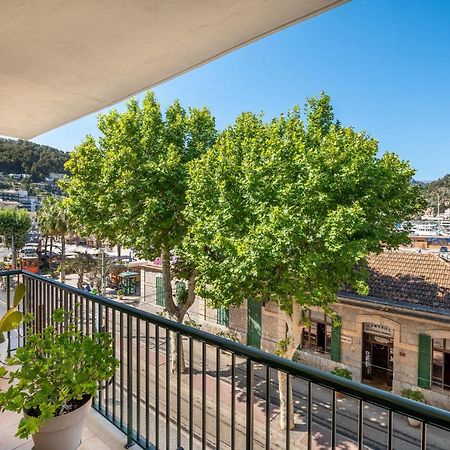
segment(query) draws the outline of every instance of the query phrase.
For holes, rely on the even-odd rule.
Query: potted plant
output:
[[[409,389],[404,389],[399,393],[402,397],[422,403],[425,403],[425,398],[423,394],[420,390],[415,390],[411,389],[407,388]],[[408,421],[410,425],[414,427],[418,427],[421,425],[421,421],[418,420],[411,417],[408,417]]]
[[[119,289],[118,288],[117,293],[118,300],[122,301],[123,299],[123,297],[125,293],[123,289]]]
[[[350,380],[352,380],[352,372],[348,369],[344,367],[339,367],[337,366],[330,372],[334,375]],[[336,398],[343,398],[345,394],[339,391],[336,391]]]
[[[23,439],[32,435],[36,450],[57,450],[63,447],[67,450],[76,450],[80,445],[82,429],[93,398],[97,391],[98,384],[111,378],[118,364],[113,351],[112,335],[105,333],[95,333],[91,336],[85,335],[71,323],[70,315],[61,309],[56,309],[52,316],[53,326],[46,327],[41,334],[29,334],[23,347],[19,347],[14,356],[7,359],[7,366],[17,366],[9,371],[4,367],[0,367],[0,375],[9,379],[9,388],[4,392],[0,392],[0,411],[8,410],[25,413],[19,424],[16,435]]]
[[[25,295],[25,284],[18,284],[16,287],[13,298],[13,305],[5,314],[0,320],[0,362],[4,363],[6,359],[7,355],[7,349],[8,345],[7,340],[5,337],[5,333],[11,331],[19,325],[23,318],[23,316],[21,312],[17,310],[19,304]]]

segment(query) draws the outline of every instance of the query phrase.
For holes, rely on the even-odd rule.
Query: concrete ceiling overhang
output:
[[[15,0],[0,2],[0,134],[28,139],[108,106],[217,58],[237,48],[283,28],[342,4],[348,0]]]

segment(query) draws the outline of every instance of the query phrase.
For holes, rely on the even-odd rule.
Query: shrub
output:
[[[408,399],[423,403],[425,403],[425,398],[422,392],[418,390],[408,389],[403,389],[400,393],[401,396]]]
[[[331,372],[333,374],[349,380],[352,380],[352,373],[349,369],[336,366]]]

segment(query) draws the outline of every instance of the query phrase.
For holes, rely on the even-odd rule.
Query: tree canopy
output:
[[[13,265],[16,266],[16,258],[17,250],[24,246],[26,242],[26,237],[31,227],[31,220],[29,214],[26,210],[18,209],[0,209],[0,236],[2,236],[6,245],[12,249],[13,257]]]
[[[364,290],[364,271],[354,269],[363,263],[370,252],[380,252],[385,247],[394,247],[407,241],[406,233],[396,228],[396,224],[422,210],[424,206],[419,194],[419,187],[411,183],[414,170],[391,152],[378,157],[378,142],[366,134],[344,126],[335,120],[329,97],[324,94],[307,102],[304,122],[297,107],[266,124],[262,117],[247,112],[238,117],[234,125],[225,130],[211,149],[191,166],[186,215],[190,227],[186,242],[187,251],[199,273],[197,283],[199,293],[217,307],[239,305],[245,300],[273,301],[278,304],[286,321],[287,335],[279,343],[278,354],[291,359],[300,343],[307,310],[317,306],[334,317],[331,306],[336,300],[339,289],[347,282],[360,292]],[[287,427],[287,392],[286,375],[280,372],[280,422],[282,429]],[[290,425],[292,429],[294,416],[291,403]]]
[[[394,226],[423,208],[418,187],[410,183],[415,170],[392,153],[386,153],[379,159],[377,141],[363,132],[358,132],[335,121],[328,96],[323,95],[317,99],[310,99],[306,107],[306,119],[303,123],[298,107],[266,124],[262,117],[249,113],[243,114],[219,138],[215,146],[192,165],[188,198],[187,218],[191,224],[187,247],[199,266],[199,287],[202,294],[218,305],[239,304],[246,298],[271,299],[277,302],[283,310],[291,311],[293,301],[306,305],[326,306],[335,301],[338,290],[345,283],[352,283],[360,288],[361,272],[354,269],[371,252],[379,252],[385,247],[394,247],[407,241],[407,234]]]
[[[72,229],[71,217],[65,202],[63,198],[59,198],[52,196],[44,199],[37,214],[37,222],[42,234],[53,237],[60,236],[61,238],[61,250],[60,273],[60,278],[61,282],[65,282],[65,254],[66,236]]]
[[[153,92],[148,92],[141,107],[136,99],[130,100],[124,113],[112,112],[99,116],[98,125],[101,135],[98,141],[89,135],[71,154],[66,166],[70,176],[64,187],[68,195],[67,201],[74,216],[85,231],[131,247],[143,257],[151,259],[160,255],[162,246],[172,249],[181,244],[187,226],[183,213],[188,172],[187,167],[189,162],[203,153],[213,142],[215,135],[214,119],[206,108],[186,111],[177,101],[168,107],[164,116]]]

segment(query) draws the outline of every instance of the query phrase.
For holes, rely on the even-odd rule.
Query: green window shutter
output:
[[[429,389],[431,384],[431,361],[432,355],[431,336],[424,334],[419,334],[418,347],[418,381],[417,383],[419,387],[425,388]]]
[[[217,324],[225,326],[228,326],[229,324],[229,309],[227,308],[218,308],[217,311]]]
[[[259,349],[261,348],[262,328],[262,303],[259,301],[254,301],[250,299],[248,301],[247,332],[247,345],[249,345]]]
[[[159,306],[165,306],[164,297],[164,292],[163,281],[162,277],[158,276],[157,278],[156,276],[156,304]]]
[[[339,325],[337,326],[332,326],[331,333],[331,359],[336,362],[340,362],[341,358],[341,326]]]

